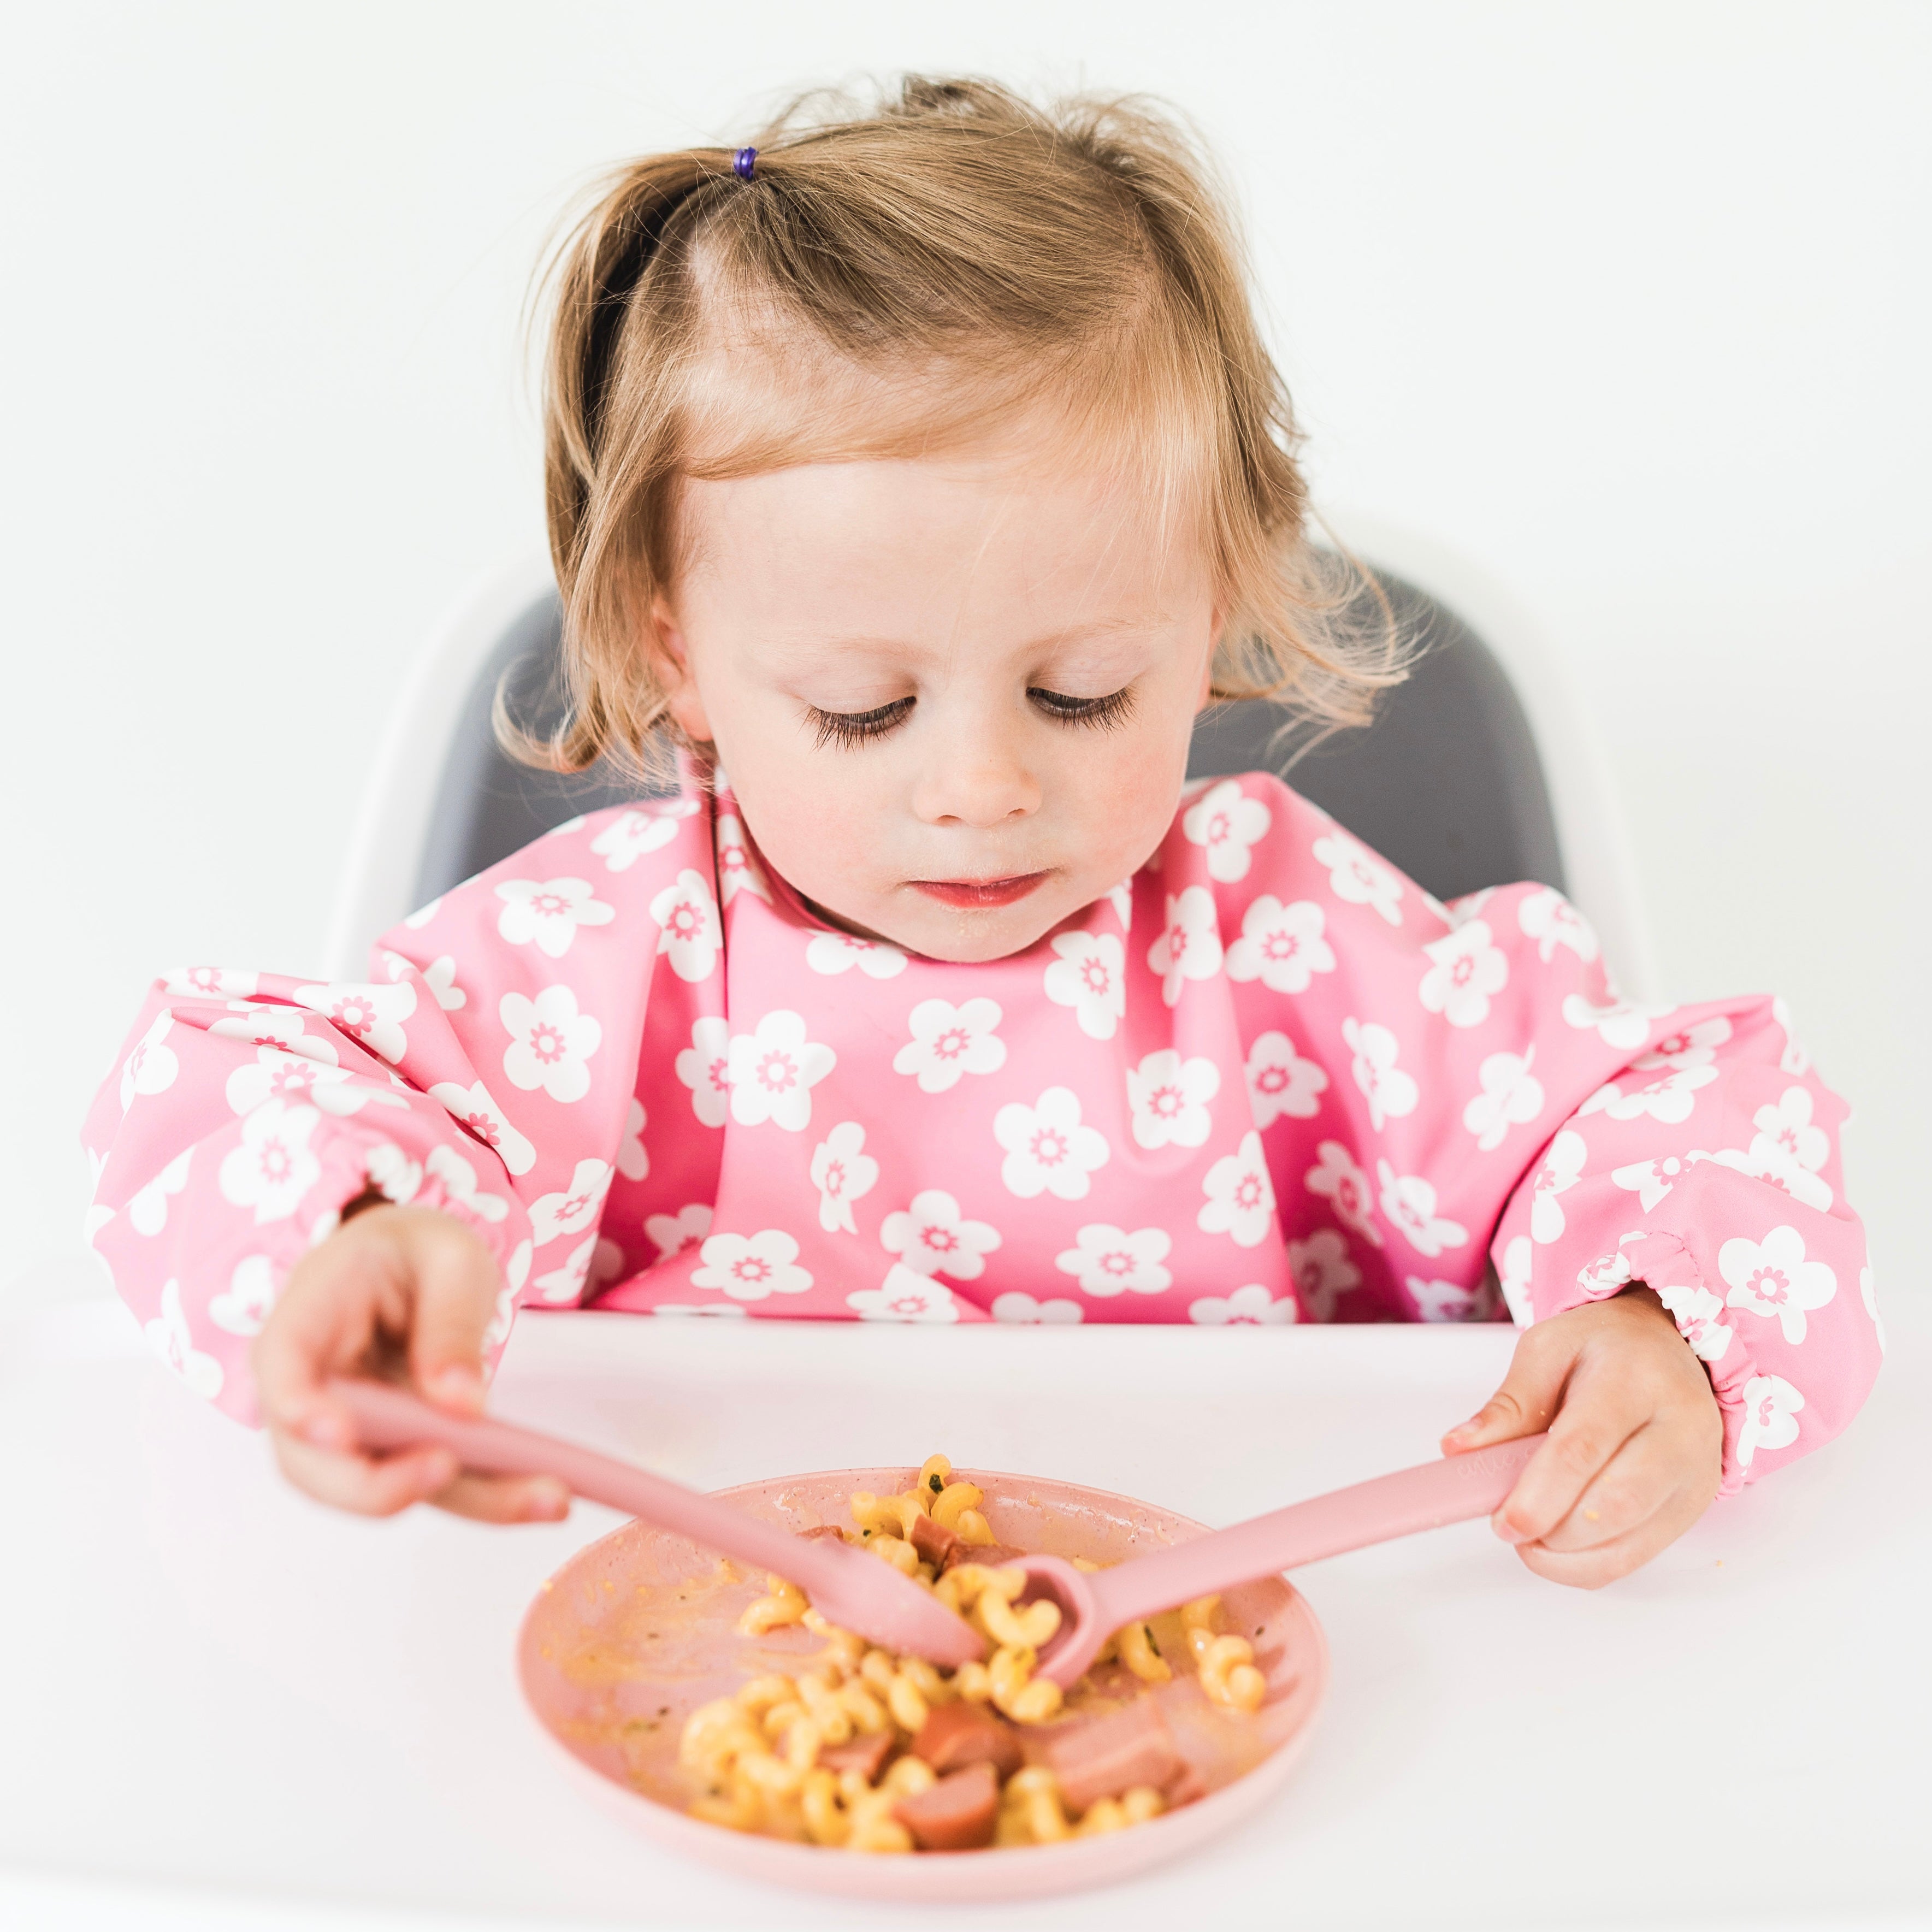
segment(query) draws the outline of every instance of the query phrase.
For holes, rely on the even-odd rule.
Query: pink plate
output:
[[[1284,1784],[1304,1748],[1328,1684],[1328,1648],[1304,1598],[1277,1576],[1226,1592],[1225,1628],[1250,1637],[1269,1684],[1267,1700],[1256,1718],[1240,1718],[1208,1706],[1189,1675],[1160,1690],[1179,1742],[1202,1773],[1208,1795],[1140,1827],[1055,1845],[892,1857],[854,1853],[736,1833],[692,1818],[676,1754],[688,1712],[765,1670],[795,1670],[822,1641],[797,1626],[747,1639],[734,1629],[742,1607],[763,1590],[763,1578],[739,1574],[688,1541],[634,1521],[582,1550],[544,1585],[524,1622],[517,1650],[520,1685],[536,1718],[603,1798],[650,1837],[684,1854],[777,1886],[884,1900],[1010,1900],[1115,1882],[1186,1852],[1256,1813]],[[1101,1491],[1042,1479],[974,1472],[994,1535],[1010,1546],[1110,1564],[1201,1533],[1202,1526],[1154,1506]],[[913,1470],[877,1468],[795,1476],[720,1492],[754,1513],[794,1529],[848,1521],[852,1491],[896,1492],[910,1486]]]

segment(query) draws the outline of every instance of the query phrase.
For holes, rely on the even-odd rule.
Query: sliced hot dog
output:
[[[801,1538],[809,1540],[830,1538],[844,1540],[844,1532],[838,1526],[832,1524],[820,1524],[798,1530],[794,1533]]]
[[[989,1846],[994,1836],[999,1803],[999,1780],[990,1764],[980,1763],[942,1777],[926,1790],[898,1801],[892,1809],[895,1818],[908,1828],[921,1850],[952,1852]]]
[[[838,1745],[820,1745],[817,1756],[816,1764],[838,1774],[856,1769],[868,1784],[876,1782],[894,1748],[894,1735],[889,1728],[873,1733],[857,1735]]]
[[[1014,1727],[986,1706],[962,1700],[934,1707],[910,1748],[941,1777],[980,1762],[991,1765],[1002,1780],[1019,1768],[1024,1753]]]
[[[1070,1810],[1082,1813],[1100,1798],[1116,1796],[1136,1785],[1162,1789],[1180,1767],[1182,1762],[1159,1704],[1144,1694],[1118,1711],[1058,1726],[1040,1735],[1040,1754],[1055,1775]]]
[[[910,1539],[919,1557],[933,1564],[936,1570],[943,1570],[952,1551],[959,1545],[959,1539],[951,1528],[922,1514],[914,1517]]]

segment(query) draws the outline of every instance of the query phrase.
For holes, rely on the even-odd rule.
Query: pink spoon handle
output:
[[[1508,1496],[1521,1472],[1546,1438],[1540,1433],[1396,1472],[1313,1498],[1093,1574],[1088,1580],[1106,1629],[1114,1629],[1154,1612],[1250,1580],[1426,1529],[1492,1514]]]
[[[452,1449],[466,1468],[490,1474],[553,1475],[574,1493],[684,1535],[701,1545],[781,1574],[810,1591],[818,1580],[833,1581],[827,1553],[808,1540],[652,1473],[572,1443],[486,1417],[464,1418],[438,1409],[394,1385],[362,1379],[337,1378],[329,1384],[329,1396],[349,1410],[364,1447],[390,1450],[432,1442]]]

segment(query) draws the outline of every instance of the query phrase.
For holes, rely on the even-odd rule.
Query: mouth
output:
[[[910,880],[915,890],[956,909],[990,909],[1011,904],[1029,895],[1046,880],[1048,874],[1043,871],[1022,875],[980,880]]]

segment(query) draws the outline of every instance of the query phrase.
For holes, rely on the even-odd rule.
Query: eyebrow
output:
[[[935,647],[897,637],[855,634],[829,637],[781,637],[765,640],[775,652],[786,657],[816,656],[849,651],[924,657],[935,655]],[[1080,643],[1128,635],[1150,635],[1172,621],[1168,614],[1162,610],[1146,616],[1109,618],[1073,626],[1028,640],[1021,649],[1028,656],[1047,656]]]

